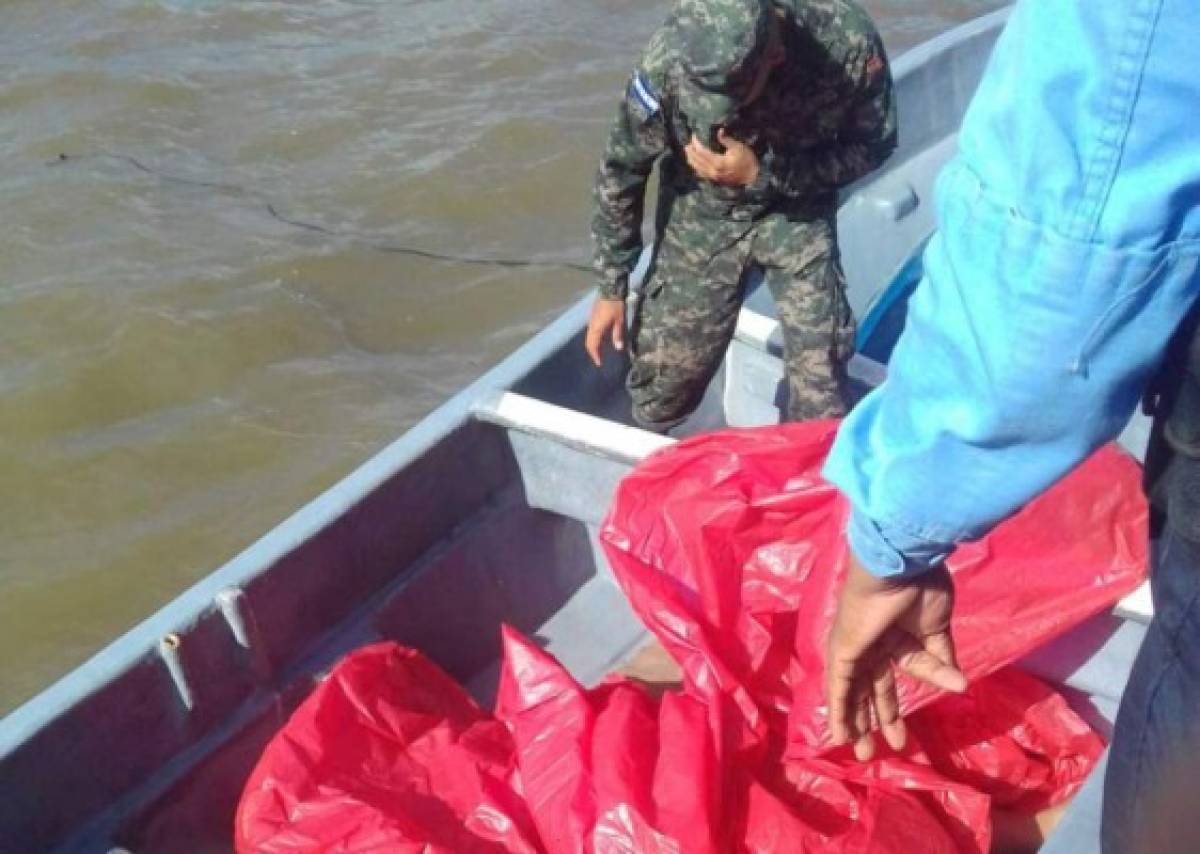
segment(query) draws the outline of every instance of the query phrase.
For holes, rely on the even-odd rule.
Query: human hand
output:
[[[758,158],[752,148],[728,135],[724,129],[719,129],[718,140],[725,149],[724,153],[718,153],[708,148],[694,135],[685,148],[685,155],[688,163],[698,176],[704,179],[728,186],[749,186],[758,178],[759,165]]]
[[[601,351],[603,339],[611,333],[611,341],[615,350],[620,351],[624,349],[625,319],[625,303],[623,299],[597,298],[594,304],[589,318],[585,339],[585,349],[596,367],[600,367],[602,363]]]
[[[954,592],[949,574],[943,565],[922,575],[906,579],[876,579],[851,555],[848,575],[839,598],[837,611],[828,641],[826,659],[826,688],[829,707],[829,724],[833,745],[853,743],[856,758],[866,761],[874,755],[875,745],[870,731],[873,717],[892,749],[902,749],[906,739],[905,725],[900,717],[893,666],[944,691],[963,692],[967,681],[957,664],[950,628]]]

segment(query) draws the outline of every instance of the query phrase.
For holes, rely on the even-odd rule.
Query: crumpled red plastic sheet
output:
[[[689,691],[739,718],[746,726],[742,738],[755,740],[787,719],[789,757],[819,756],[828,747],[822,656],[849,554],[842,534],[849,508],[839,492],[819,475],[839,423],[828,421],[708,434],[652,456],[622,482],[601,534],[608,559],[637,614],[682,666]],[[957,593],[953,630],[960,664],[971,681],[1001,668],[1115,602],[1145,580],[1147,562],[1147,512],[1137,463],[1117,447],[1108,445],[982,541],[960,547],[948,562]],[[902,676],[899,683],[902,711],[913,711],[935,698],[935,689]]]
[[[874,761],[858,764],[844,750],[825,752],[818,644],[830,623],[834,577],[844,566],[841,499],[817,474],[836,425],[812,423],[755,431],[732,431],[685,442],[652,457],[622,484],[601,538],[635,609],[685,669],[685,688],[658,698],[624,677],[585,690],[550,655],[508,630],[495,718],[481,711],[450,678],[412,650],[381,643],[351,654],[311,695],[267,747],[246,786],[236,820],[236,847],[243,852],[341,851],[697,854],[735,852],[964,852],[989,850],[992,805],[1033,813],[1075,793],[1102,750],[1102,742],[1049,686],[1012,668],[986,674],[1120,597],[1143,576],[1145,509],[1139,498],[1137,466],[1114,449],[1101,452],[1060,485],[954,563],[960,605],[954,628],[972,683],[966,695],[940,698],[906,688],[910,739],[902,756],[883,749]]]
[[[514,632],[508,632],[497,719],[488,718],[449,678],[416,652],[385,642],[348,655],[272,740],[247,784],[235,825],[240,852],[512,852],[677,854],[731,852],[981,852],[989,849],[991,804],[1031,812],[1074,794],[1103,748],[1102,742],[1048,686],[1011,668],[973,683],[968,694],[934,704],[910,717],[911,744],[904,754],[861,764],[845,756],[783,763],[767,743],[752,755],[724,756],[705,703],[681,691],[656,698],[634,680],[616,678],[590,690],[582,688],[553,658]]]
[[[272,739],[247,782],[235,819],[235,845],[240,852],[464,852],[510,852],[524,854],[542,851],[516,773],[511,736],[503,724],[484,712],[451,677],[416,651],[386,642],[359,649],[340,662]]]

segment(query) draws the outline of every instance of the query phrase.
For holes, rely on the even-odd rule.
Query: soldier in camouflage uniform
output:
[[[879,166],[895,148],[896,126],[891,77],[881,40],[868,15],[852,0],[678,0],[664,25],[655,33],[629,83],[596,179],[593,229],[599,290],[585,345],[598,366],[605,336],[622,349],[628,279],[642,249],[641,228],[646,184],[656,161],[661,165],[654,259],[630,329],[632,366],[628,381],[637,423],[663,433],[693,412],[721,361],[735,327],[749,269],[760,265],[777,306],[784,337],[790,420],[843,415],[845,366],[852,350],[854,329],[838,255],[835,218],[837,190]]]

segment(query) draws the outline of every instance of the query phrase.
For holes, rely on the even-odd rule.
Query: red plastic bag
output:
[[[749,791],[749,807],[743,821],[746,836],[734,850],[740,854],[772,854],[776,852],[845,852],[849,854],[905,854],[916,851],[938,854],[981,854],[991,848],[990,798],[978,791],[943,777],[915,754],[903,757],[885,756],[863,764],[851,758],[802,760],[778,765],[783,774],[769,775],[768,782],[756,781]]]
[[[842,532],[848,509],[843,497],[819,475],[838,425],[828,421],[708,434],[657,452],[622,482],[601,534],[607,556],[635,611],[681,665],[688,691],[742,722],[734,738],[753,743],[787,717],[789,758],[818,756],[828,748],[822,654],[848,557]],[[953,629],[961,666],[972,681],[997,670],[1111,604],[1142,582],[1146,571],[1147,515],[1137,463],[1115,447],[1106,447],[982,541],[960,548],[949,562],[957,597]],[[901,707],[906,714],[928,703],[936,694],[929,686],[900,678]]]
[[[1071,799],[1082,785],[1104,749],[1104,741],[1068,706],[1062,695],[1040,680],[1012,667],[972,683],[965,694],[946,696],[907,717],[909,735],[939,774],[989,795],[994,806],[1031,815]]]
[[[505,727],[482,711],[457,683],[417,652],[385,642],[354,651],[318,686],[271,741],[246,784],[235,822],[235,844],[239,852],[419,852],[423,854],[531,854],[542,850],[516,779],[511,737]]]
[[[705,853],[729,850],[719,844],[722,788],[725,776],[703,706],[695,699],[676,692],[656,701],[641,686],[625,679],[615,679],[589,691],[581,687],[554,659],[511,630],[505,630],[505,656],[496,714],[513,732],[523,789],[545,850],[551,854],[634,852],[641,854]]]
[[[514,632],[508,631],[497,716],[508,728],[488,719],[446,675],[414,652],[388,643],[368,647],[345,658],[272,740],[247,784],[237,816],[237,849],[242,852],[390,851],[579,854],[760,854],[831,851],[875,854],[983,852],[989,850],[991,803],[1030,812],[1071,795],[1091,768],[1103,745],[1053,691],[1032,677],[1008,670],[978,681],[963,697],[949,697],[910,717],[911,744],[903,756],[885,753],[868,764],[841,756],[784,762],[773,735],[749,749],[722,754],[722,734],[703,702],[680,691],[655,699],[639,684],[621,678],[584,690],[554,659]]]
[[[624,482],[601,537],[631,603],[684,669],[685,689],[656,699],[626,678],[585,690],[547,653],[508,630],[496,721],[484,714],[448,676],[414,652],[387,643],[369,647],[343,660],[269,744],[244,791],[235,826],[239,851],[547,852],[551,854],[706,854],[829,851],[878,854],[984,852],[990,847],[992,804],[1028,813],[1059,802],[1077,790],[1103,747],[1099,738],[1044,683],[1011,669],[981,676],[1118,598],[1143,577],[1145,514],[1132,461],[1106,449],[989,539],[967,550],[955,569],[959,595],[954,631],[972,682],[966,695],[941,698],[909,716],[910,743],[901,756],[882,748],[876,760],[858,764],[845,749],[817,756],[823,734],[819,646],[831,618],[834,583],[844,564],[842,501],[818,473],[836,425],[818,423],[719,434],[686,442],[655,455]],[[936,698],[910,689],[903,696],[908,710]]]
[[[924,762],[895,757],[865,767],[851,760],[783,764],[768,741],[736,754],[721,752],[720,724],[698,700],[683,693],[667,693],[658,701],[629,679],[615,679],[585,691],[556,661],[514,632],[508,631],[497,716],[509,724],[514,736],[523,789],[548,854],[679,854],[723,854],[727,852],[907,852],[915,850],[945,854],[987,850],[989,798],[968,786],[951,781]]]

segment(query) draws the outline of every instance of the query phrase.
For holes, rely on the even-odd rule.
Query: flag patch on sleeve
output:
[[[640,107],[640,111],[647,117],[657,114],[661,108],[661,104],[649,81],[643,72],[639,70],[634,73],[629,85],[628,92],[629,99]]]

